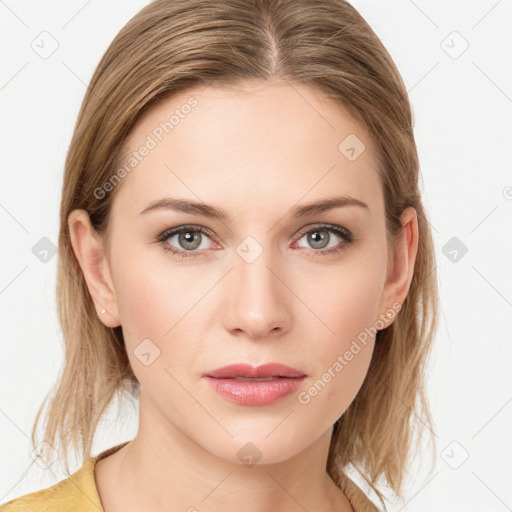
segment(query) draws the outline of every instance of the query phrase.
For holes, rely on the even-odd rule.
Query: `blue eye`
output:
[[[213,237],[213,233],[209,230],[200,226],[190,226],[185,225],[167,230],[160,234],[155,241],[159,243],[163,246],[164,251],[169,252],[181,258],[198,257],[203,255],[208,248],[203,246],[204,238],[208,238]],[[313,246],[307,249],[315,255],[319,255],[323,256],[330,255],[340,252],[348,246],[353,243],[355,239],[351,232],[341,227],[328,224],[320,224],[301,232],[297,242],[307,236],[307,243]],[[329,246],[332,240],[332,233],[343,241],[333,246]],[[169,243],[170,239],[177,236],[177,242],[182,248],[177,247]]]

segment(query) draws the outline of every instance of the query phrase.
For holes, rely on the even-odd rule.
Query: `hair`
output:
[[[44,405],[53,393],[46,417],[42,440],[60,449],[68,471],[68,447],[90,458],[93,438],[102,415],[115,397],[139,397],[140,386],[129,363],[121,327],[109,328],[100,321],[70,241],[68,217],[75,208],[87,210],[95,231],[106,236],[112,201],[122,184],[101,199],[93,192],[111,179],[119,163],[125,140],[141,114],[156,102],[194,86],[213,84],[226,87],[272,80],[311,86],[344,108],[367,129],[378,151],[378,165],[385,201],[386,229],[390,244],[401,231],[400,214],[410,205],[417,211],[419,243],[411,285],[398,315],[390,325],[378,332],[367,376],[352,403],[334,425],[326,471],[344,491],[350,487],[347,471],[352,465],[384,504],[379,485],[387,485],[400,497],[413,446],[413,432],[420,434],[426,425],[432,433],[432,420],[424,389],[424,376],[438,321],[438,294],[434,245],[419,189],[419,163],[413,129],[413,119],[406,88],[392,58],[370,26],[349,2],[342,0],[155,0],[137,13],[118,33],[97,65],[81,106],[65,162],[60,214],[56,294],[58,313],[64,340],[64,360],[58,380],[37,411],[31,438],[34,448],[38,444],[35,434]]]

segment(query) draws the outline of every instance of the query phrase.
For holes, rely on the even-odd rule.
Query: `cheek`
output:
[[[147,337],[159,339],[173,326],[173,312],[176,308],[169,308],[170,304],[178,303],[179,293],[177,288],[164,281],[162,275],[155,269],[147,268],[141,271],[127,273],[120,285],[118,294],[116,293],[121,321],[134,342],[141,337]]]
[[[189,338],[183,331],[186,327],[188,314],[193,315],[193,308],[202,294],[206,293],[206,289],[202,291],[204,285],[189,281],[190,276],[185,276],[177,265],[173,270],[163,257],[163,262],[149,262],[132,254],[130,258],[122,258],[117,269],[115,285],[117,302],[125,340],[133,370],[137,376],[141,365],[138,359],[142,351],[149,352],[151,358],[158,357],[154,362],[167,368],[170,364],[179,365],[183,363],[182,358],[190,354],[190,350],[181,350],[180,344],[187,344],[187,348],[190,349]],[[171,360],[169,352],[171,345],[173,351]]]
[[[374,349],[374,333],[371,328],[374,322],[373,315],[378,294],[375,286],[367,285],[359,281],[357,285],[346,287],[331,296],[331,301],[322,298],[325,302],[320,310],[321,317],[330,330],[320,326],[326,334],[322,336],[316,336],[317,342],[314,347],[307,347],[308,356],[307,360],[315,362],[306,388],[296,398],[310,418],[323,417],[327,428],[342,415],[356,396],[366,377]]]
[[[118,302],[128,356],[134,374],[153,404],[167,417],[179,422],[179,411],[190,410],[196,405],[189,394],[183,392],[182,384],[186,379],[183,374],[192,369],[196,352],[192,342],[194,335],[191,329],[194,316],[194,306],[197,302],[199,290],[183,293],[185,283],[179,281],[179,272],[152,266],[141,272],[127,274],[127,278],[123,280],[122,289],[118,295]]]
[[[307,346],[308,360],[317,362],[314,366],[315,371],[304,393],[297,397],[299,403],[308,408],[312,417],[329,411],[329,421],[333,422],[345,411],[357,394],[367,374],[373,351],[376,321],[379,317],[378,312],[379,301],[385,276],[385,259],[380,262],[377,257],[372,261],[358,258],[358,264],[353,260],[331,271],[328,276],[316,280],[315,286],[305,285],[301,293],[308,297],[307,304],[316,315],[312,321],[324,334],[314,336],[318,340],[314,347]],[[312,315],[308,310],[307,314],[310,319]]]
[[[305,280],[298,291],[299,296],[306,298],[305,303],[308,307],[307,315],[311,316],[314,312],[314,319],[330,341],[328,345],[335,351],[341,348],[365,329],[375,325],[385,278],[385,268],[386,262],[372,257],[365,259],[359,254],[343,262],[339,266],[324,269],[312,279]]]

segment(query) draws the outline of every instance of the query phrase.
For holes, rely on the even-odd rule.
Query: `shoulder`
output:
[[[64,479],[50,487],[26,494],[0,505],[0,512],[40,512],[52,510],[58,512],[68,510],[74,510],[73,505],[73,498],[68,479]]]
[[[51,486],[43,489],[20,496],[4,503],[0,505],[0,512],[85,512],[90,509],[98,512],[98,499],[95,485],[93,468],[90,459],[83,464],[81,468],[71,475]]]
[[[359,486],[344,473],[342,472],[337,474],[335,480],[337,484],[342,490],[347,497],[355,512],[379,512],[379,510],[375,504],[370,500]]]
[[[0,505],[0,512],[104,512],[99,496],[95,478],[94,467],[99,460],[114,453],[127,444],[129,440],[107,449],[94,457],[87,458],[81,467],[66,478],[49,487],[15,498]]]

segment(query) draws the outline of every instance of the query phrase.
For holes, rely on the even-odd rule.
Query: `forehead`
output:
[[[327,98],[314,88],[300,84],[266,83],[241,87],[194,87],[159,101],[140,117],[124,144],[120,165],[128,164],[130,171],[123,180],[118,202],[125,212],[140,212],[147,203],[165,196],[183,197],[217,204],[221,201],[238,209],[249,207],[248,198],[256,205],[273,201],[295,204],[303,197],[306,201],[336,192],[376,203],[381,188],[373,142],[363,124],[354,119],[342,106]]]

